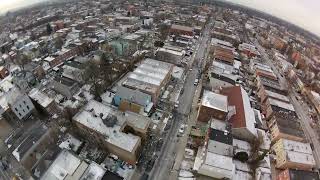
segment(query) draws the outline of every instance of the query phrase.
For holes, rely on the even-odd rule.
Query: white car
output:
[[[183,124],[182,124],[179,129],[178,132],[181,134],[183,134],[185,129],[185,125]]]
[[[179,104],[179,101],[177,101],[174,106],[176,108],[178,108]]]
[[[199,81],[198,79],[195,79],[194,85],[197,86]]]

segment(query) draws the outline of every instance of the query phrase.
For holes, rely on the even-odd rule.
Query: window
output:
[[[26,101],[23,101],[24,104],[26,104]]]
[[[17,113],[19,114],[20,117],[21,115],[21,113]]]
[[[25,107],[29,110],[30,109],[29,106],[27,106]]]
[[[16,109],[15,107],[15,111],[18,111],[17,107]]]

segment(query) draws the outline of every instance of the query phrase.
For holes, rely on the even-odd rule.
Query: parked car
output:
[[[178,108],[179,104],[179,101],[177,101],[174,106],[176,108]]]
[[[199,82],[199,79],[195,79],[194,85],[197,86]]]

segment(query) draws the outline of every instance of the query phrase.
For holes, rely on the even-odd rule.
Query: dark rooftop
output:
[[[307,180],[319,180],[319,176],[318,173],[310,171],[297,170],[291,169],[289,171],[290,180],[304,180],[302,179]]]
[[[231,133],[226,131],[226,132],[210,128],[210,131],[209,136],[210,140],[216,141],[219,142],[226,144],[232,145],[233,141],[233,137]]]

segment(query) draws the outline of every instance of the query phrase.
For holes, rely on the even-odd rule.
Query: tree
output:
[[[19,66],[23,71],[24,69],[26,64],[28,64],[31,60],[29,56],[25,54],[21,53],[19,53],[17,57],[17,61],[16,61]]]
[[[53,31],[51,26],[49,22],[47,25],[47,33],[49,36],[52,32]]]
[[[68,107],[64,108],[63,113],[63,115],[62,113],[63,117],[71,123],[72,123],[72,119],[74,115],[78,112],[79,109],[75,108]]]
[[[164,42],[160,41],[155,41],[154,44],[155,47],[163,47],[164,46]]]
[[[164,24],[160,25],[159,29],[160,35],[160,39],[165,40],[169,34],[169,28],[171,28],[167,25]]]
[[[93,85],[92,86],[91,90],[94,96],[97,98],[103,93],[103,81],[101,77],[101,72],[100,65],[97,64],[92,61],[88,61],[88,62],[84,64],[84,68],[83,79],[86,83]]]
[[[101,62],[105,62],[109,61],[109,59],[106,54],[107,53],[102,53],[102,54],[100,58]]]
[[[56,49],[61,49],[64,43],[63,39],[61,37],[57,37],[55,40],[54,45]]]

